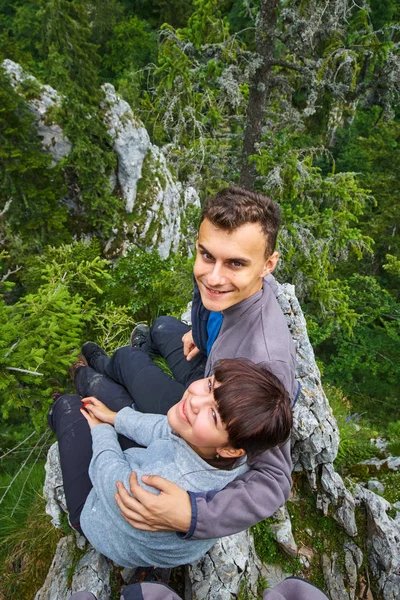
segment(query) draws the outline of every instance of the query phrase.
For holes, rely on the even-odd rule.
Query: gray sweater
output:
[[[130,408],[124,408],[116,414],[115,427],[105,424],[97,425],[92,430],[93,454],[89,469],[89,473],[93,486],[82,511],[80,525],[85,535],[94,548],[120,565],[127,567],[146,566],[172,567],[193,562],[205,554],[217,540],[211,539],[187,542],[173,533],[139,531],[123,520],[114,498],[116,481],[121,481],[128,490],[130,471],[135,471],[142,486],[151,492],[158,493],[155,489],[145,485],[141,480],[142,474],[157,474],[187,489],[199,492],[222,489],[231,481],[248,470],[247,464],[243,459],[236,468],[229,471],[214,468],[204,461],[186,442],[171,431],[166,416],[140,413]],[[117,431],[147,448],[132,448],[122,452],[117,439]]]
[[[207,494],[197,493],[189,487],[192,507],[192,519],[189,531],[185,537],[189,540],[205,539],[211,535],[221,537],[238,532],[272,515],[289,497],[292,483],[291,478],[291,468],[290,441],[284,445],[271,449],[258,456],[251,462],[249,471],[241,477],[236,479],[223,490],[216,494],[212,492]],[[293,400],[298,390],[298,384],[295,378],[295,348],[283,313],[276,299],[277,285],[273,275],[264,278],[262,290],[239,303],[223,311],[224,319],[221,329],[208,357],[205,373],[206,377],[214,371],[216,362],[223,358],[246,358],[254,362],[264,364],[280,379]]]

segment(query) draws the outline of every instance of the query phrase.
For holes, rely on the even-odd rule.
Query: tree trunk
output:
[[[256,49],[262,60],[261,64],[256,71],[251,86],[246,118],[240,179],[240,185],[249,189],[254,188],[256,171],[254,163],[249,164],[249,156],[256,153],[256,146],[259,142],[261,137],[265,106],[267,97],[270,91],[272,75],[272,64],[275,42],[276,12],[277,0],[261,0],[259,18],[256,34]]]

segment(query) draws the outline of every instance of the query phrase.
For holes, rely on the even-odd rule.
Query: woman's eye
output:
[[[216,411],[212,410],[212,417],[215,423],[216,426],[217,424],[217,415]]]
[[[213,388],[212,387],[212,380],[210,379],[208,379],[208,389],[211,394]]]

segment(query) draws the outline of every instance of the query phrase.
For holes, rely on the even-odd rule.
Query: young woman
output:
[[[145,472],[160,475],[188,489],[206,493],[219,490],[247,470],[246,459],[286,441],[290,432],[292,418],[289,397],[279,380],[266,368],[241,359],[225,359],[219,364],[213,377],[196,381],[190,385],[179,402],[169,410],[167,416],[140,413],[128,407],[115,413],[94,397],[82,399],[78,396],[61,396],[54,404],[48,420],[58,437],[65,492],[71,524],[82,531],[94,548],[119,564],[126,567],[147,566],[171,567],[196,561],[212,546],[215,540],[186,541],[174,533],[140,531],[130,526],[122,517],[114,498],[116,481],[122,481],[127,488],[131,471],[136,471],[139,482]],[[117,439],[117,433],[130,438],[145,448],[132,448],[122,451]],[[87,452],[90,433],[86,420],[90,425],[94,455]],[[85,451],[81,452],[83,435],[86,439]]]

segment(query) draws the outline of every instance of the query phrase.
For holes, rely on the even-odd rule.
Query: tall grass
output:
[[[0,538],[0,600],[32,600],[43,583],[52,560],[58,540],[62,537],[62,532],[54,528],[45,512],[45,502],[42,493],[45,474],[44,465],[48,443],[42,444],[38,447],[35,443],[29,448],[19,449],[2,461],[2,471],[0,475]],[[30,453],[36,447],[35,454]],[[3,464],[8,459],[8,465]]]

